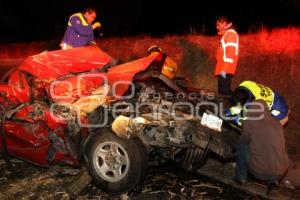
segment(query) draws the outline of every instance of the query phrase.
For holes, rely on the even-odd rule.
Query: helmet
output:
[[[152,45],[154,46],[149,47],[147,51],[148,56],[149,55],[153,52],[160,52],[158,53],[162,52],[162,49],[156,45]]]

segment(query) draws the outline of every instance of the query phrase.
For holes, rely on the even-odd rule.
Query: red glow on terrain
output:
[[[284,52],[291,52],[300,51],[300,29],[294,28],[286,28],[284,29],[277,29],[270,32],[266,31],[263,31],[259,33],[260,42],[262,46],[263,50],[267,51],[267,52],[271,51]]]
[[[41,52],[47,49],[47,43],[45,42],[38,42],[34,43],[25,43],[5,44],[0,44],[0,58],[1,60],[14,59],[25,58],[31,55],[33,55]]]
[[[290,27],[292,28],[286,28],[276,29],[271,31],[263,30],[261,32],[252,34],[241,35],[241,56],[255,53],[257,52],[266,54],[271,53],[292,53],[300,50],[300,28]],[[162,43],[160,40],[148,37],[137,37],[135,38],[113,38],[105,39],[99,42],[101,48],[107,49],[107,52],[114,57],[123,57],[123,54],[130,55],[137,54],[141,56],[145,55],[146,49],[153,44]],[[0,60],[11,59],[24,58],[41,52],[47,50],[48,42],[37,42],[33,43],[0,44]],[[191,42],[197,43],[214,57],[214,50],[218,40],[211,37],[208,37],[201,35],[195,38],[196,35],[187,35],[187,38],[191,38]],[[176,57],[178,53],[175,47],[174,42],[182,37],[171,36],[173,37],[167,36],[163,39],[163,50]],[[113,48],[116,44],[117,48]],[[60,49],[58,45],[56,49]],[[131,49],[127,47],[131,45]],[[255,51],[249,49],[255,49]],[[121,42],[123,45],[120,46]],[[197,40],[201,39],[201,41]]]

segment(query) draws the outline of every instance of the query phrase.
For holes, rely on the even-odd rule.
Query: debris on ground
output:
[[[118,196],[110,196],[92,185],[75,199],[86,200],[95,199],[99,200],[106,199],[121,200],[160,199],[158,198],[167,199],[258,199],[258,197],[246,193],[246,192],[206,178],[206,177],[195,174],[188,173],[176,166],[166,165],[168,166],[150,168],[143,184],[129,194],[125,194]],[[53,199],[66,200],[71,199],[67,191],[67,187],[77,180],[81,172],[81,169],[76,169],[66,166],[50,168],[43,168],[37,167],[25,162],[15,159],[11,160],[13,165],[14,171],[22,175],[17,177],[13,174],[12,170],[7,168],[5,163],[0,157],[0,178],[1,182],[0,187],[0,200],[23,199]]]

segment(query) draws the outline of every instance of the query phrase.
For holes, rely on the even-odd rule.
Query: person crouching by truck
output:
[[[250,174],[260,181],[264,181],[271,190],[271,186],[281,181],[288,172],[289,161],[286,149],[283,128],[280,124],[279,121],[272,117],[265,100],[256,100],[247,104],[247,111],[246,118],[243,122],[242,127],[242,134],[236,146],[236,152],[237,158],[235,175],[234,180],[241,184],[247,183],[248,175]]]
[[[65,50],[77,47],[81,47],[91,45],[96,45],[96,43],[94,39],[94,30],[100,28],[101,26],[100,22],[96,22],[92,24],[96,18],[97,14],[97,12],[95,8],[91,7],[88,7],[84,9],[83,13],[76,13],[70,16],[65,34],[64,35],[61,45],[60,45],[62,50]]]

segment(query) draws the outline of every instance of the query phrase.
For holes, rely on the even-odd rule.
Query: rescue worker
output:
[[[270,110],[272,115],[278,120],[279,120],[283,127],[287,123],[288,119],[288,113],[289,115],[288,107],[284,99],[279,94],[275,92],[270,88],[256,82],[247,80],[240,83],[238,87],[234,90],[233,95],[232,95],[235,106],[231,107],[229,110],[229,114],[227,114],[227,116],[232,115],[230,116],[237,115],[243,110],[243,106],[247,103],[256,100],[260,99],[266,102],[267,105],[269,110]]]
[[[216,57],[217,62],[216,63],[215,71],[215,75],[218,79],[218,92],[219,94],[228,96],[231,95],[231,79],[235,74],[238,61],[239,53],[239,35],[233,27],[232,22],[231,23],[226,16],[222,16],[217,19],[216,26],[217,31],[218,29],[218,35],[221,36],[220,44],[217,50]]]
[[[234,179],[239,183],[246,183],[249,174],[253,175],[257,179],[265,182],[270,186],[283,178],[287,173],[289,162],[288,156],[286,150],[283,129],[278,120],[274,119],[269,111],[266,102],[262,100],[256,100],[247,105],[248,112],[247,113],[247,119],[243,122],[242,129],[242,134],[236,146],[237,161]]]
[[[87,7],[84,11],[83,13],[76,13],[70,16],[65,34],[64,35],[61,45],[62,50],[70,49],[75,47],[79,47],[91,45],[96,45],[96,43],[94,39],[94,34],[93,30],[101,27],[101,24],[98,22],[94,22],[96,23],[92,24],[95,19],[97,15],[96,9],[91,7]]]
[[[174,79],[176,76],[178,71],[178,67],[175,61],[173,60],[169,57],[165,55],[165,59],[163,65],[161,73],[171,79]],[[162,53],[162,49],[159,47],[155,45],[152,46],[147,49],[147,54],[150,55],[157,55]]]

